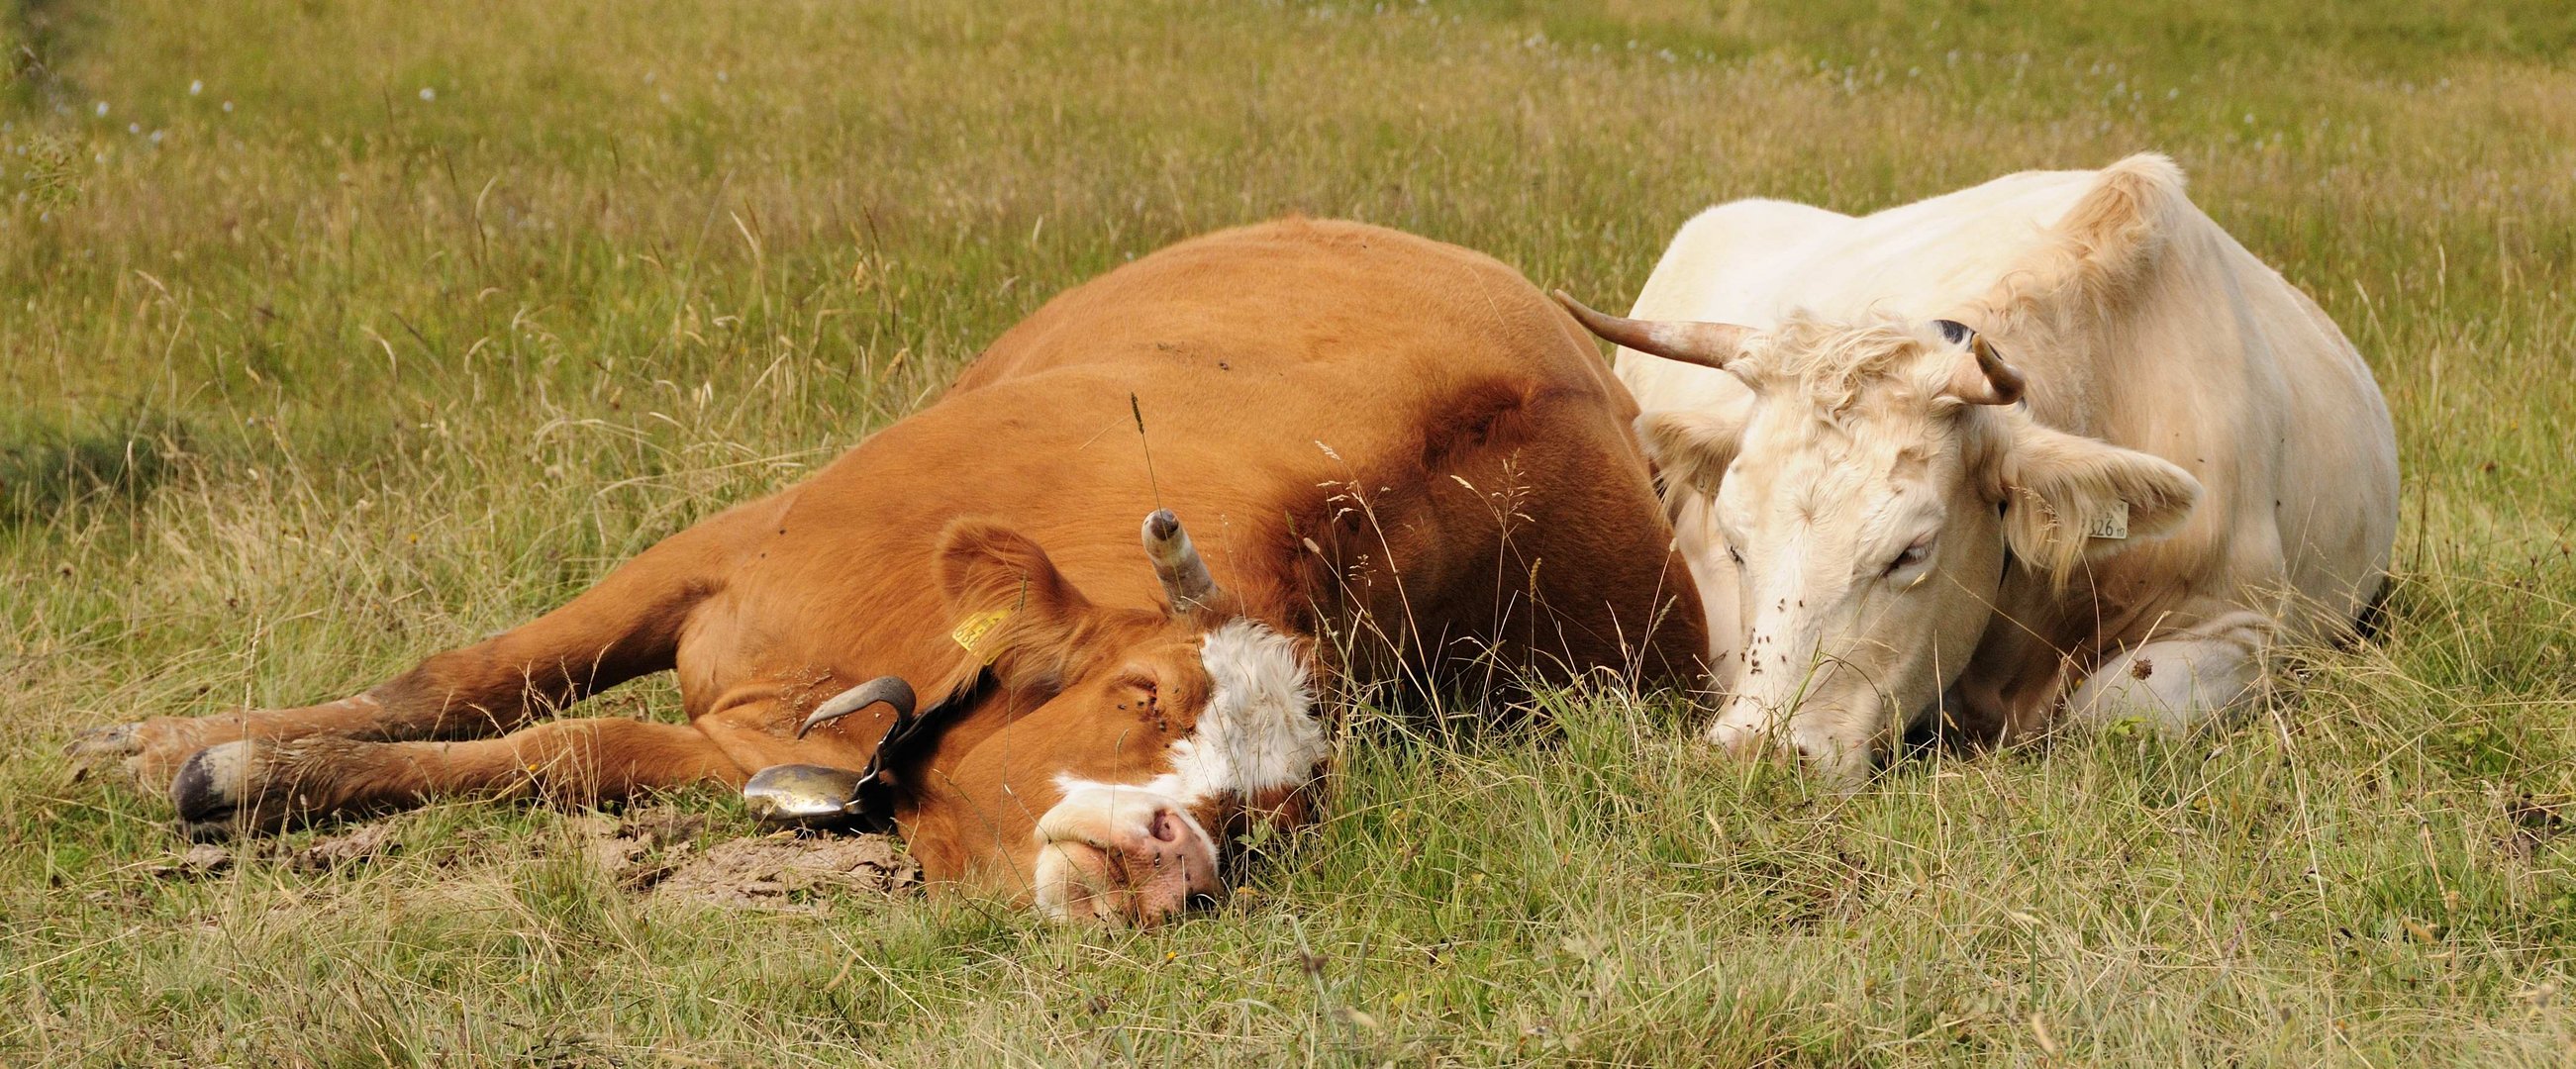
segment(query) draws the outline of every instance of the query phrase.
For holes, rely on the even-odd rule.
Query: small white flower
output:
[[[192,80],[189,86],[188,91],[191,96],[201,95],[204,85],[203,80]]]
[[[221,110],[226,113],[231,113],[234,109],[234,103],[228,100],[222,103]]]
[[[94,110],[95,115],[99,117],[105,117],[109,111],[109,104],[103,100],[95,103]]]
[[[423,87],[419,92],[418,97],[423,101],[434,101],[436,98],[436,93],[433,87]]]

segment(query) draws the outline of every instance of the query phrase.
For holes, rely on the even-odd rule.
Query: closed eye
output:
[[[1123,691],[1131,703],[1151,709],[1159,701],[1159,684],[1155,678],[1147,675],[1136,674],[1122,677],[1117,682],[1116,687]],[[1122,703],[1120,708],[1126,708],[1129,703]]]
[[[1934,536],[1926,535],[1908,546],[1890,561],[1882,575],[1893,576],[1922,564],[1927,561],[1934,547]]]

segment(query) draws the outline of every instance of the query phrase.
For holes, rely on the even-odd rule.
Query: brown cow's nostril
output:
[[[1168,810],[1164,810],[1157,813],[1150,830],[1156,839],[1165,842],[1173,842],[1178,840],[1182,831],[1181,823],[1177,815]]]

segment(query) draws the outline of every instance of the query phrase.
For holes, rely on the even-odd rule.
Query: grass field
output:
[[[2575,1051],[2576,821],[2576,374],[2576,6],[2559,3],[2027,0],[1344,4],[73,3],[0,0],[0,477],[0,1061],[12,1064],[1705,1064],[2570,1065]],[[61,743],[92,724],[333,697],[545,609],[691,519],[784,484],[924,402],[987,340],[1064,287],[1189,233],[1292,211],[1362,218],[1473,246],[1609,306],[1635,291],[1673,227],[1708,202],[1760,194],[1873,210],[2030,167],[2094,166],[2151,147],[2174,154],[2217,220],[2324,304],[2370,358],[2395,412],[2405,469],[2399,584],[2384,642],[2309,655],[2271,706],[2189,745],[2118,736],[1996,755],[1912,759],[1849,797],[1696,752],[1673,703],[1572,705],[1553,734],[1443,734],[1365,714],[1354,722],[1326,824],[1265,849],[1230,906],[1149,934],[1065,928],[978,902],[814,892],[804,912],[707,911],[635,895],[584,862],[578,814],[451,806],[400,819],[381,857],[319,867],[250,857],[220,875],[176,874],[166,804],[109,781],[74,782]],[[648,681],[599,702],[635,716],[676,716],[675,691]],[[702,795],[707,843],[751,830],[730,800]]]

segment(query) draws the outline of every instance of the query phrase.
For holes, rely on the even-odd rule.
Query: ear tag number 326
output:
[[[2129,537],[2128,521],[2129,509],[2125,501],[2113,502],[2111,507],[2097,514],[2087,532],[2090,538],[2121,540]]]

